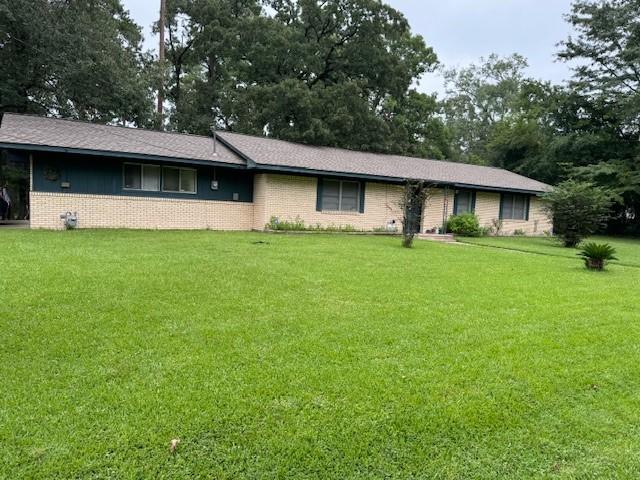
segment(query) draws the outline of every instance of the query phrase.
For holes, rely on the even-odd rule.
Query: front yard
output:
[[[402,249],[398,238],[331,235],[274,235],[249,233],[99,231],[0,231],[3,247],[0,263],[0,399],[0,478],[578,478],[637,478],[640,474],[640,267],[640,242],[627,241],[619,250],[620,263],[601,273],[586,271],[573,251],[544,256],[501,248],[416,242],[414,250]],[[181,439],[175,454],[168,452],[173,438]]]
[[[512,236],[508,237],[494,237],[462,238],[461,241],[478,245],[490,247],[507,249],[575,259],[579,250],[574,248],[566,248],[558,241],[551,237],[525,237]],[[593,241],[599,243],[609,243],[617,250],[619,259],[620,260],[611,262],[615,264],[640,267],[640,239],[613,237],[596,236],[582,242]]]

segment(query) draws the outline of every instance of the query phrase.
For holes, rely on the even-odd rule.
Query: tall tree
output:
[[[141,50],[141,30],[130,18],[119,0],[0,0],[0,111],[13,111],[57,115],[100,122],[127,122],[146,126],[152,115],[150,71],[147,66],[150,59]]]
[[[168,40],[165,44],[167,59],[171,66],[171,74],[168,99],[173,104],[169,120],[170,126],[174,130],[206,134],[213,122],[226,125],[229,121],[228,109],[223,109],[223,104],[228,104],[233,90],[238,83],[253,81],[249,78],[240,74],[240,69],[244,68],[241,63],[251,61],[247,55],[251,44],[245,39],[253,34],[252,20],[260,15],[262,8],[259,0],[168,0],[167,5]]]
[[[636,180],[640,178],[640,0],[576,0],[568,19],[578,35],[569,38],[563,44],[563,50],[558,54],[561,59],[579,61],[571,86],[590,108],[580,111],[582,124],[589,124],[587,139],[599,138],[598,149],[590,155],[592,161],[588,167],[581,166],[575,172],[579,177],[614,188],[622,199],[615,209],[614,221],[620,229],[640,231],[640,189]]]
[[[479,64],[473,64],[463,69],[449,69],[444,72],[446,93],[444,104],[447,125],[450,130],[452,138],[454,159],[470,163],[488,164],[487,153],[487,143],[496,124],[516,113],[525,81],[524,70],[528,65],[525,58],[517,54],[505,58],[493,54],[486,58],[481,58]]]
[[[582,94],[607,106],[611,120],[619,125],[619,132],[621,136],[640,138],[640,0],[577,0],[573,4],[568,20],[576,31],[578,36],[568,38],[563,44],[563,48],[558,57],[565,60],[581,60],[580,64],[575,68],[572,86]]]
[[[201,0],[181,0],[172,22],[177,26],[176,15],[182,15],[180,41],[167,44],[168,58],[173,58],[174,110],[171,125],[177,129],[204,133],[214,118],[223,127],[246,133],[267,134],[280,138],[310,143],[368,150],[426,155],[442,157],[448,145],[434,99],[411,89],[413,82],[436,66],[436,56],[420,37],[412,34],[405,18],[400,13],[376,0],[272,0],[265,2],[269,10],[263,9],[259,1]],[[186,61],[179,54],[188,50],[190,58]]]

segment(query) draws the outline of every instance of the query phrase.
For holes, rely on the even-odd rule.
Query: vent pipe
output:
[[[217,156],[217,134],[215,126],[215,124],[212,124],[211,127],[212,136],[213,140],[213,156]]]

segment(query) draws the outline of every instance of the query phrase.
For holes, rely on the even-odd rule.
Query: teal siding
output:
[[[141,161],[91,156],[38,153],[34,155],[33,168],[33,191],[132,196],[140,196],[224,201],[233,201],[234,193],[238,194],[238,202],[253,202],[253,174],[244,170],[229,168],[152,162],[148,164],[193,168],[197,170],[197,194],[123,190],[123,163],[146,163]],[[214,177],[218,182],[219,186],[218,190],[211,190],[210,185]],[[47,179],[47,173],[57,172],[58,180]],[[69,182],[69,188],[62,188],[62,182]]]

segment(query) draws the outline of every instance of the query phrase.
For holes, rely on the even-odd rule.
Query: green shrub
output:
[[[350,233],[358,231],[353,225],[341,225],[337,226],[333,224],[324,227],[317,223],[315,226],[309,228],[308,230],[318,231],[325,232],[343,232]]]
[[[265,229],[277,231],[307,231],[330,232],[344,232],[349,233],[358,231],[353,225],[341,225],[337,226],[332,224],[324,227],[320,224],[306,226],[303,220],[298,217],[294,220],[281,220],[275,216],[271,216],[269,223],[265,225]]]
[[[593,242],[588,242],[581,249],[581,251],[578,255],[584,258],[585,265],[588,269],[599,270],[603,270],[606,262],[612,260],[618,260],[615,256],[616,251],[614,247],[606,243],[600,244]]]
[[[474,237],[482,236],[486,231],[480,228],[478,217],[472,213],[466,213],[464,214],[451,216],[447,223],[447,231],[451,233],[463,236]]]
[[[609,217],[612,198],[611,193],[601,188],[588,183],[573,180],[569,180],[560,184],[543,196],[545,210],[548,216],[553,219],[553,230],[562,240],[566,247],[576,247],[582,239],[595,233],[606,225],[606,221]]]
[[[525,235],[525,231],[521,229],[516,229],[514,232],[514,236],[523,236]]]
[[[292,221],[287,220],[281,221],[278,217],[272,216],[266,226],[266,228],[270,230],[289,231],[303,231],[307,229],[303,221],[298,217]]]

